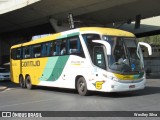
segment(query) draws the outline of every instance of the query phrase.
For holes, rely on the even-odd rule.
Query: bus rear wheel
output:
[[[32,88],[33,90],[33,86],[31,82],[30,76],[27,76],[25,81],[27,89],[31,90]]]
[[[83,96],[85,96],[89,95],[89,91],[87,89],[87,85],[85,79],[82,77],[80,77],[77,82],[77,89],[79,94]]]
[[[25,88],[25,82],[23,76],[20,76],[19,79],[19,84],[21,88]]]

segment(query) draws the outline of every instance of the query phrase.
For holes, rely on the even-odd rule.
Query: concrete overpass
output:
[[[141,15],[141,19],[152,17],[160,15],[160,6],[159,8],[160,1],[158,0],[147,1],[146,3],[146,0],[87,0],[89,1],[83,0],[75,0],[77,1],[69,0],[16,0],[0,0],[1,1],[9,1],[7,2],[1,2],[0,7],[0,28],[1,26],[0,33],[1,33],[18,30],[31,27],[48,23],[52,23],[52,19],[66,23],[68,24],[68,18],[67,20],[68,13],[73,13],[75,17],[75,19],[81,21],[81,26],[85,26],[89,25],[89,26],[93,25],[98,26],[106,26],[113,23],[117,23],[119,24],[129,21],[127,20],[135,21],[136,14],[137,15]]]
[[[160,29],[159,27],[159,23],[153,24],[154,22],[150,25],[145,23],[143,25],[143,20],[141,20],[141,24],[140,28],[136,29],[134,23],[136,16],[140,16],[140,20],[141,19],[151,18],[150,23],[155,17],[160,15],[160,6],[159,8],[160,1],[158,0],[147,1],[145,0],[86,0],[29,0],[0,0],[0,54],[0,63],[5,62],[9,57],[9,49],[11,45],[30,40],[31,36],[46,33],[51,33],[61,31],[69,28],[68,19],[68,13],[73,13],[76,21],[80,21],[76,26],[98,26],[115,27],[120,29],[124,29],[136,33],[134,34],[140,35],[146,33],[150,33],[156,31],[156,34],[158,34]],[[157,20],[160,18],[156,18]],[[131,23],[132,24],[126,24]]]

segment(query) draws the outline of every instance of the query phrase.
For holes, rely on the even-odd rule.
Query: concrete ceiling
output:
[[[41,0],[41,1],[20,9],[7,13],[0,15],[0,33],[1,33],[18,30],[35,26],[43,24],[49,23],[50,18],[53,18],[57,20],[62,20],[63,22],[67,22],[68,20],[67,19],[68,13],[73,13],[75,18],[76,19],[82,21],[83,25],[90,25],[91,23],[99,25],[106,25],[115,22],[119,22],[126,21],[129,19],[135,20],[135,16],[141,14],[142,18],[146,18],[160,15],[160,0]]]

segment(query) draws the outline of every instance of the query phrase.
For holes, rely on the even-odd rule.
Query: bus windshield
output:
[[[140,47],[138,47],[137,43],[135,38],[119,37],[117,37],[103,36],[103,40],[107,41],[111,46],[111,55],[108,55],[108,65],[109,69],[110,69],[116,72],[121,73],[129,73],[142,72],[144,69],[143,58],[142,53]]]

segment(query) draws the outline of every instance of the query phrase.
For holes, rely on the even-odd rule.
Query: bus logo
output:
[[[102,84],[103,86],[104,81],[98,81],[92,84],[94,85],[96,89],[101,90],[102,88]]]
[[[22,62],[21,66],[24,67],[36,66],[40,66],[40,61],[38,60],[36,61],[28,61]]]

